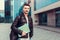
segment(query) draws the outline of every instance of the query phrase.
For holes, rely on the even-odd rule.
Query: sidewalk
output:
[[[34,34],[32,40],[60,40],[60,33],[58,33],[50,31],[43,29],[34,27]]]
[[[34,33],[32,39],[33,40],[60,40],[60,28],[54,28],[43,26],[34,26]],[[9,37],[11,29],[10,30],[11,24],[7,23],[0,23],[0,40],[9,40]],[[53,31],[53,32],[52,33],[52,31]],[[57,33],[56,34],[56,32],[57,32]]]
[[[43,26],[39,25],[41,26],[37,25],[39,26],[36,25],[35,27],[46,30],[54,32],[60,33],[60,28],[53,27]]]

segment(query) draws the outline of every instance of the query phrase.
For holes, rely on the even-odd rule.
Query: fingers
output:
[[[22,36],[25,36],[27,34],[24,32],[22,32]]]

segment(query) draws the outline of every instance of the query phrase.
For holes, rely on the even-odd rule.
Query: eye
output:
[[[29,7],[28,9],[30,9]]]

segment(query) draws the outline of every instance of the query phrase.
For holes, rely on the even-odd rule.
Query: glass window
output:
[[[39,1],[35,0],[34,1],[34,3],[35,7],[34,5],[35,10],[37,10],[49,5],[58,1],[60,0],[37,0]]]
[[[2,3],[2,5],[0,4],[0,23],[12,23],[13,20],[13,16],[11,14],[12,14],[11,9],[13,7],[13,5],[11,5],[11,1],[10,0],[4,0],[5,1],[1,0],[0,2]],[[4,4],[4,3],[6,3]],[[3,7],[5,7],[3,8]],[[12,10],[13,11],[13,9]],[[5,6],[4,6],[5,5]]]
[[[47,14],[46,13],[42,13],[40,14],[39,15],[39,24],[42,25],[47,25]]]

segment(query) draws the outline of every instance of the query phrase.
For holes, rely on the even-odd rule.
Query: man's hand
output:
[[[22,36],[25,36],[27,34],[24,32],[22,32]]]

